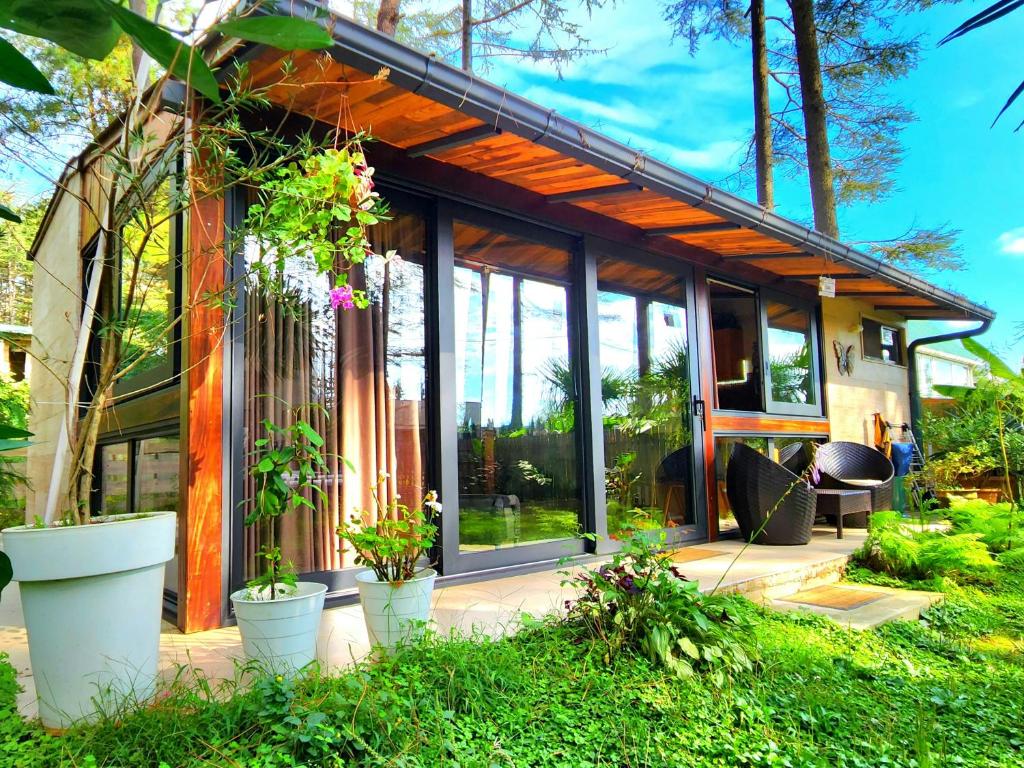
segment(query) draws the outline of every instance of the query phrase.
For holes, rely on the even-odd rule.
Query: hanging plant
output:
[[[361,144],[361,134],[341,145],[324,148],[310,145],[304,157],[275,170],[260,185],[258,202],[250,205],[246,221],[247,232],[260,242],[265,257],[253,266],[253,271],[267,282],[272,275],[283,275],[290,259],[307,259],[319,275],[329,275],[333,283],[329,296],[333,309],[365,308],[370,304],[365,291],[353,288],[349,279],[349,272],[374,254],[368,235],[369,228],[387,217],[387,207],[374,188],[372,167],[368,166]],[[396,253],[390,250],[384,258],[392,258]]]

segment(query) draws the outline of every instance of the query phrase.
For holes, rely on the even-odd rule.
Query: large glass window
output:
[[[576,381],[570,343],[570,254],[564,250],[457,220],[453,228],[455,250],[456,382],[459,496],[459,545],[461,551],[479,551],[569,538],[578,532],[581,507],[576,420]]]
[[[371,306],[363,310],[332,309],[329,298],[331,281],[300,255],[288,260],[288,273],[247,285],[245,304],[245,350],[244,447],[247,463],[256,454],[255,441],[264,436],[263,419],[284,427],[297,417],[306,420],[324,437],[328,470],[316,480],[324,494],[309,493],[310,508],[280,517],[274,525],[245,529],[243,578],[252,578],[258,571],[257,553],[264,544],[276,544],[301,573],[339,570],[353,565],[352,553],[343,549],[335,532],[342,518],[365,512],[366,519],[372,520],[376,506],[374,495],[384,504],[397,496],[410,505],[418,504],[426,490],[426,379],[424,289],[426,226],[421,215],[394,207],[391,219],[372,228],[374,253],[398,252],[397,258],[371,257],[349,276],[355,287],[365,289]],[[243,515],[250,509],[255,493],[254,480],[245,474]],[[262,258],[259,243],[248,243],[246,258]],[[375,490],[375,479],[383,475],[386,481]]]
[[[168,383],[174,374],[174,341],[180,334],[174,322],[178,309],[176,305],[177,253],[176,232],[177,218],[169,215],[176,203],[172,201],[173,179],[167,179],[152,195],[122,230],[119,297],[125,330],[120,368],[125,373],[119,388],[126,391]]]
[[[99,448],[100,461],[99,472],[100,504],[100,513],[104,515],[123,514],[130,511],[129,488],[129,460],[130,444],[126,442],[104,445]]]
[[[804,405],[815,405],[817,401],[815,381],[811,312],[807,309],[776,301],[766,301],[767,325],[767,346],[771,387],[771,400],[777,404]]]
[[[615,536],[628,526],[643,528],[693,528],[697,522],[693,507],[693,433],[691,411],[686,302],[679,279],[666,274],[661,293],[655,296],[634,291],[618,260],[602,259],[598,266],[598,276],[602,289],[598,295],[598,313],[608,533]]]
[[[716,407],[723,410],[764,411],[764,405],[761,363],[759,306],[756,294],[749,290],[715,281],[709,281],[716,393]]]

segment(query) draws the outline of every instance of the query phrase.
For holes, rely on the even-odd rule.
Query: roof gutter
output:
[[[911,428],[918,445],[922,446],[921,420],[923,411],[920,394],[920,385],[917,367],[917,352],[919,348],[932,344],[974,337],[984,333],[992,326],[993,318],[984,318],[978,326],[968,329],[925,337],[912,341],[908,347],[908,377],[911,423]]]
[[[825,260],[843,264],[927,299],[968,319],[982,320],[995,318],[991,310],[868,255],[823,234],[779,216],[750,201],[724,191],[511,92],[412,49],[388,37],[340,16],[325,17],[323,6],[311,0],[293,0],[293,12],[327,25],[335,37],[332,56],[371,74],[387,66],[390,82],[494,126],[528,139],[630,181],[806,251]]]

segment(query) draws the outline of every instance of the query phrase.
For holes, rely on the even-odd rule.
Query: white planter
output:
[[[102,712],[111,712],[125,705],[148,700],[154,692],[158,669],[164,566],[174,555],[176,513],[158,512],[142,516],[124,515],[96,518],[88,525],[51,528],[15,527],[3,530],[3,547],[13,563],[14,578],[19,584],[40,717],[46,727],[62,729],[81,719],[93,719]]]
[[[272,600],[250,600],[248,588],[234,592],[231,597],[246,657],[260,664],[268,673],[293,674],[316,660],[316,645],[327,586],[312,582],[298,582],[293,595]]]
[[[430,615],[432,592],[437,573],[431,569],[425,569],[414,578],[399,585],[379,581],[373,571],[359,572],[356,576],[360,599],[371,644],[390,650],[400,643],[410,641],[421,637]]]

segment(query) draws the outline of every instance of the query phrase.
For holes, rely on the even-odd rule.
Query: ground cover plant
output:
[[[596,604],[611,621],[632,611],[621,601],[647,578],[670,595],[664,606],[647,605],[647,626],[676,625],[674,638],[690,637],[702,661],[683,673],[631,633],[614,654],[577,603],[564,618],[526,619],[520,632],[502,639],[434,635],[379,662],[309,676],[293,683],[279,677],[216,686],[185,671],[156,704],[54,737],[16,715],[14,672],[0,661],[0,766],[242,766],[246,768],[369,766],[547,767],[836,766],[853,768],[947,766],[1024,766],[1024,736],[1018,729],[1024,710],[1024,574],[1000,565],[985,583],[959,582],[950,574],[915,583],[860,569],[852,576],[899,586],[928,586],[946,591],[946,603],[928,611],[920,622],[898,622],[873,631],[855,633],[819,616],[768,612],[734,597],[699,598],[672,572],[670,563],[652,564],[650,549],[635,541],[603,574],[603,585],[582,588],[582,605],[592,617]],[[745,664],[703,649],[736,645],[753,661]],[[731,610],[746,617],[743,623],[726,621]]]

